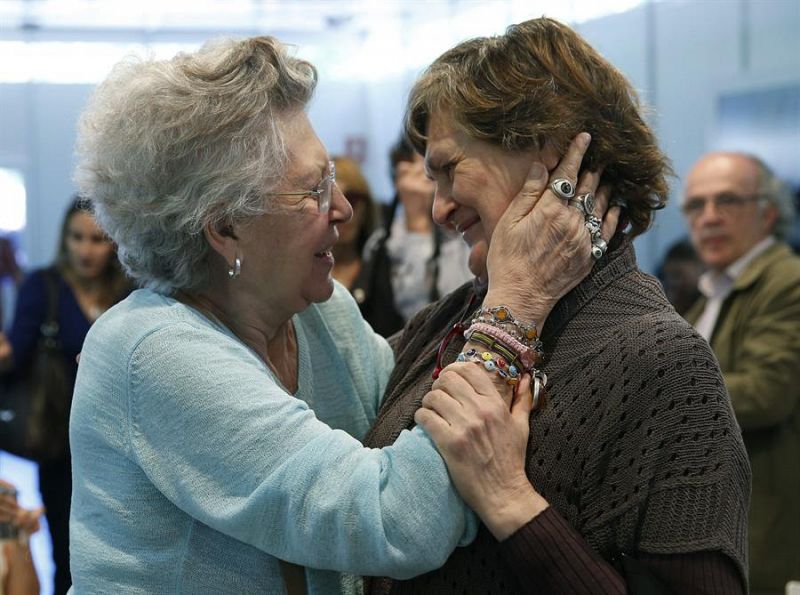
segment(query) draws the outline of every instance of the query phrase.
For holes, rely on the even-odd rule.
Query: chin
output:
[[[320,284],[316,284],[305,293],[306,298],[305,300],[308,304],[315,303],[321,303],[327,301],[331,297],[334,290],[334,284],[331,276],[329,276],[325,283]]]
[[[488,244],[484,241],[480,241],[472,246],[468,256],[468,268],[473,275],[481,281],[488,284],[487,262],[488,252]]]

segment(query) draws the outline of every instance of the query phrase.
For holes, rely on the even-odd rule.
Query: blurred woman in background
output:
[[[86,201],[76,197],[70,205],[63,220],[56,261],[51,266],[32,272],[20,287],[12,326],[7,336],[0,333],[0,372],[23,371],[33,359],[43,325],[48,317],[49,296],[53,291],[56,297],[58,330],[56,337],[61,346],[71,388],[74,384],[77,367],[76,357],[80,353],[84,339],[92,323],[109,307],[127,295],[131,288],[118,263],[113,245],[97,225]],[[68,402],[61,412],[47,411],[46,430],[57,451],[39,464],[39,484],[52,542],[55,567],[55,594],[66,593],[71,583],[69,567],[69,520],[71,489],[71,467],[67,435],[69,408]]]

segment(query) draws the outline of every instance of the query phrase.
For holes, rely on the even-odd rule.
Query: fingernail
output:
[[[547,171],[545,167],[542,163],[536,162],[532,165],[530,170],[530,174],[529,174],[532,179],[541,179],[547,176]]]
[[[583,132],[578,135],[580,146],[583,148],[587,148],[591,141],[591,136],[588,132]]]

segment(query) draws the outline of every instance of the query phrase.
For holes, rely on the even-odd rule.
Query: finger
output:
[[[601,219],[604,219],[607,211],[610,200],[610,187],[606,185],[596,188],[594,195],[594,214]]]
[[[465,417],[465,411],[461,403],[446,392],[440,389],[434,389],[426,394],[422,401],[422,407],[433,411],[450,423],[453,423]]]
[[[468,361],[470,362],[456,362],[447,366],[441,373],[439,378],[434,384],[436,387],[438,382],[451,387],[447,389],[450,394],[457,398],[456,392],[463,393],[467,391],[467,387],[472,389],[472,391],[481,395],[487,395],[493,392],[493,384],[487,370],[476,362]]]
[[[514,198],[507,209],[504,215],[508,217],[513,221],[518,221],[524,218],[534,207],[542,196],[546,189],[548,180],[548,174],[546,166],[542,162],[534,161],[529,170],[525,181],[520,191]]]
[[[550,174],[550,182],[559,179],[565,179],[571,182],[574,189],[576,187],[583,157],[591,141],[591,137],[587,132],[582,132],[575,137],[570,144],[566,153],[557,166]],[[542,198],[550,201],[554,200],[563,203],[563,199],[552,191],[549,185]]]
[[[608,243],[616,232],[622,210],[620,206],[613,206],[603,215],[599,215],[603,222],[601,228],[601,237]],[[610,187],[604,186],[597,192],[600,199],[604,201],[604,204],[608,204],[610,200]]]
[[[512,418],[515,424],[528,426],[530,414],[533,406],[532,383],[530,374],[524,374],[517,388],[512,404],[511,413]]]
[[[424,408],[420,408],[415,413],[414,418],[415,422],[425,430],[437,445],[441,442],[446,439],[450,431],[450,427],[448,423],[432,410]]]

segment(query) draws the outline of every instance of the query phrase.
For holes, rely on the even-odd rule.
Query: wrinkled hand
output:
[[[431,230],[433,225],[432,216],[432,208],[435,186],[433,182],[425,176],[424,163],[421,157],[415,155],[414,162],[404,161],[399,162],[395,169],[395,185],[399,199],[403,206],[408,230],[414,232],[427,232]]]
[[[423,398],[422,407],[415,413],[415,421],[427,431],[436,444],[447,465],[455,486],[466,503],[475,511],[497,539],[504,539],[547,507],[547,503],[534,489],[525,474],[525,458],[529,433],[529,417],[532,405],[529,376],[524,376],[518,387],[510,409],[497,389],[490,374],[477,364],[470,362],[451,364],[444,369],[428,394]]]
[[[582,159],[590,143],[590,135],[581,132],[572,142],[563,158],[549,176],[543,163],[536,162],[532,164],[527,180],[494,229],[487,262],[489,290],[484,304],[490,305],[507,304],[519,319],[536,322],[542,328],[544,320],[556,302],[573,288],[590,272],[595,261],[591,255],[591,237],[585,225],[583,213],[555,194],[549,187],[550,181],[561,178],[571,181],[576,188],[575,196],[591,192],[595,194],[595,214],[603,220],[601,235],[608,242],[616,229],[620,211],[619,207],[613,207],[606,212],[609,198],[608,188],[598,188],[602,172],[586,172],[578,179]]]

